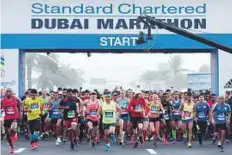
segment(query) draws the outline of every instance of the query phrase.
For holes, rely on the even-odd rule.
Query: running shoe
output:
[[[61,143],[61,138],[59,136],[57,139],[58,144],[59,143]]]
[[[176,144],[176,139],[173,139],[172,143],[175,144]]]
[[[71,142],[70,146],[71,150],[74,150],[74,143]]]
[[[140,143],[136,142],[135,141],[134,148],[137,148],[139,144]]]
[[[220,149],[221,145],[221,142],[219,140],[217,145]]]
[[[166,137],[164,140],[164,144],[167,145],[168,145],[168,139]]]
[[[119,142],[119,146],[120,145],[124,146],[125,145],[124,142]]]
[[[216,142],[216,138],[211,139],[213,140],[212,143],[213,144],[217,143]]]
[[[110,144],[106,144],[105,147],[105,149],[106,151],[110,151]]]
[[[154,147],[157,147],[157,143],[155,141],[153,144]]]
[[[139,138],[140,144],[141,145],[145,144],[144,143],[143,137],[140,136]]]
[[[66,143],[66,139],[64,137],[62,141],[64,142],[62,143]]]
[[[221,153],[222,152],[224,152],[224,149],[222,145],[220,148]]]
[[[35,144],[35,143],[34,141],[31,145],[31,149],[34,150],[36,149]]]
[[[38,147],[38,141],[37,141],[33,143],[35,144],[34,145],[35,149],[39,148]]]
[[[192,148],[192,144],[190,143],[188,143],[188,148]]]
[[[11,147],[10,149],[10,153],[14,153],[14,147]]]

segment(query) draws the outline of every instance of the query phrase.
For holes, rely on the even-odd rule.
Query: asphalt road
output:
[[[69,143],[63,144],[56,146],[54,140],[40,141],[38,150],[31,150],[30,145],[28,140],[20,140],[15,147],[16,154],[27,155],[72,155],[76,154],[87,155],[124,155],[149,155],[153,154],[162,155],[216,155],[220,154],[227,155],[232,155],[232,144],[226,144],[224,148],[226,152],[221,152],[217,147],[210,142],[205,142],[203,146],[199,146],[197,142],[193,142],[193,147],[190,149],[187,148],[186,145],[181,142],[174,144],[164,145],[158,142],[158,147],[154,148],[151,142],[147,142],[143,147],[141,146],[138,148],[134,149],[132,145],[126,144],[125,146],[113,145],[110,152],[105,152],[103,142],[96,146],[96,150],[87,143],[83,143],[77,148],[74,151],[70,150]],[[1,155],[6,155],[10,154],[9,151],[9,147],[6,142],[7,141],[2,141],[1,146]]]

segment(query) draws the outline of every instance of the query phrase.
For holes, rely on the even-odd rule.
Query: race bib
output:
[[[156,106],[152,106],[151,109],[151,113],[158,113],[158,107]]]
[[[174,112],[173,115],[178,116],[180,115],[179,112]]]
[[[53,112],[54,115],[59,115],[59,111],[60,113],[59,109],[54,109]]]
[[[113,112],[105,112],[105,117],[108,118],[113,118]]]
[[[135,106],[135,111],[138,112],[142,112],[143,111],[142,108],[141,104],[139,104]]]
[[[38,103],[32,103],[31,106],[31,110],[34,111],[39,109],[39,107]]]
[[[120,114],[128,114],[127,109],[126,108],[122,108],[122,113]]]
[[[70,118],[74,118],[75,116],[75,111],[73,109],[72,111],[68,111],[68,113],[67,117]]]
[[[163,116],[165,120],[169,120],[169,116],[168,113],[164,113],[166,114],[163,114]]]
[[[225,121],[226,119],[226,117],[224,113],[220,113],[217,115],[217,119],[221,121]]]
[[[6,114],[13,115],[15,112],[13,107],[11,106],[9,107],[7,107],[6,112]]]
[[[203,112],[199,112],[198,117],[201,118],[205,118],[205,113]]]
[[[97,116],[97,111],[95,110],[91,110],[90,112],[90,116]]]
[[[191,112],[185,111],[184,112],[184,117],[190,117],[191,116]]]
[[[48,112],[48,108],[49,110],[48,105],[43,105],[43,110],[44,112]]]

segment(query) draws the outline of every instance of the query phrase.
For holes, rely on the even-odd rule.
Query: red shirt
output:
[[[143,98],[137,99],[133,97],[130,101],[128,108],[128,112],[132,113],[131,114],[131,117],[144,117],[144,116],[145,112],[144,114],[146,107],[146,103],[144,99]]]
[[[211,108],[216,102],[214,102],[211,100],[209,100],[208,103]]]
[[[18,103],[16,97],[12,96],[11,98],[5,97],[2,99],[1,104],[2,102],[1,106],[4,111],[5,111],[5,115],[4,120],[8,120],[17,119],[19,118]]]
[[[98,117],[97,113],[100,106],[100,104],[99,100],[95,100],[94,104],[93,101],[89,100],[88,104],[87,105],[87,114],[88,112],[87,119],[88,119],[92,121],[98,121],[99,120]]]

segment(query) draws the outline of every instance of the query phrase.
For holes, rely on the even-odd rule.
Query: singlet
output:
[[[128,114],[127,108],[128,108],[129,103],[128,99],[124,98],[125,99],[119,98],[118,100],[118,104],[122,110],[121,114],[123,115]]]
[[[94,102],[91,100],[89,100],[87,104],[87,112],[88,110],[87,119],[88,119],[92,121],[94,121],[94,122],[99,120],[97,113],[98,113],[98,110],[100,106],[100,101],[99,100],[95,100],[95,102]]]
[[[180,99],[176,101],[174,99],[172,102],[172,109],[174,110],[178,110],[181,104],[181,100]],[[173,113],[172,111],[172,116],[180,116],[180,113],[176,111],[174,111]]]
[[[194,102],[191,102],[191,104],[185,103],[184,103],[183,107],[182,120],[189,120],[193,119],[193,115],[194,111],[193,108],[194,110]]]
[[[18,104],[16,98],[17,97],[11,96],[10,99],[7,97],[3,97],[2,101],[1,102],[3,103],[1,103],[2,108],[5,112],[4,120],[18,119],[19,117]]]
[[[25,101],[25,105],[28,110],[30,109],[32,111],[27,113],[28,119],[29,120],[34,120],[40,117],[41,111],[41,105],[42,107],[41,99],[37,97],[35,99],[29,98]]]
[[[43,108],[44,113],[48,113],[49,111],[49,97],[46,96],[44,99],[42,96],[38,98],[42,99],[41,100],[41,101]]]
[[[166,120],[170,120],[171,104],[171,101],[164,101],[167,103],[163,104],[164,111],[163,116],[163,118]]]
[[[51,103],[51,109],[52,107],[51,114],[51,118],[58,119],[62,117],[62,114],[60,108],[59,110],[59,105],[61,101],[61,99],[58,99],[57,101],[53,99]]]
[[[105,102],[102,103],[102,111],[103,119],[103,123],[106,124],[116,123],[116,103],[113,101],[112,101],[108,104]]]
[[[149,110],[150,116],[148,117],[152,118],[156,118],[160,116],[160,113],[159,113],[161,109],[160,104],[152,103],[149,105]]]

